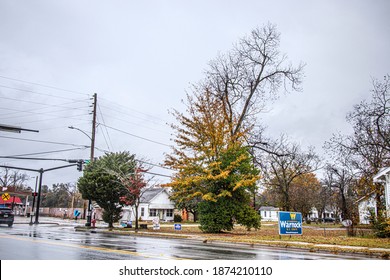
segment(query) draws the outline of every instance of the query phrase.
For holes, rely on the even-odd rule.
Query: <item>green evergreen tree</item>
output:
[[[136,165],[135,155],[131,155],[129,152],[122,152],[118,153],[109,153],[103,156],[86,166],[83,176],[78,179],[78,188],[84,199],[91,199],[97,202],[104,211],[103,216],[103,220],[109,224],[109,227],[113,227],[113,223],[117,222],[121,217],[122,207],[124,203],[124,198],[128,192],[113,171],[126,174],[134,173]]]
[[[247,149],[239,146],[233,146],[221,154],[220,161],[212,163],[215,168],[212,172],[213,176],[207,178],[202,183],[203,187],[208,190],[207,194],[203,196],[203,200],[199,203],[198,208],[200,220],[200,227],[202,231],[212,233],[217,233],[225,230],[229,231],[233,229],[235,223],[243,225],[248,229],[254,228],[256,229],[260,228],[260,215],[250,206],[251,188],[253,188],[258,178],[258,171],[253,165],[250,154]]]

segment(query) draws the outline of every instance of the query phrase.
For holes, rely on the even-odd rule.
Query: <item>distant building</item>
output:
[[[157,187],[145,190],[141,197],[140,204],[138,208],[138,218],[144,221],[151,221],[158,216],[161,221],[173,221],[174,217],[174,210],[175,206],[174,202],[169,199],[169,191],[165,188]],[[123,208],[123,215],[122,220],[130,221],[135,221],[135,208],[129,206]]]
[[[17,215],[23,215],[24,213],[24,206],[21,199],[19,197],[15,196],[12,196],[7,200],[5,202],[0,194],[0,206],[5,207],[7,207],[13,210],[16,216]]]
[[[11,197],[7,200],[3,200],[3,199],[0,195],[0,206],[4,207],[13,208],[13,206],[22,206],[23,204],[20,198],[16,196],[13,196]]]
[[[277,208],[269,206],[263,206],[259,208],[259,212],[262,221],[278,221],[278,216],[279,208]]]
[[[340,215],[338,215],[337,216],[336,211],[333,210],[332,207],[325,207],[325,208],[320,218],[319,215],[318,210],[314,207],[313,207],[307,217],[308,220],[315,221],[319,220],[328,221],[336,221],[341,219]]]

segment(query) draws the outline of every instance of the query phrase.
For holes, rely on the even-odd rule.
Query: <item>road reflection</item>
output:
[[[313,253],[308,251],[262,246],[211,242],[205,243],[197,240],[156,238],[102,233],[78,232],[71,226],[45,225],[30,225],[18,224],[11,228],[5,227],[0,227],[0,245],[2,249],[0,253],[1,259],[87,259],[91,260],[100,259],[174,259],[215,260],[221,259],[226,260],[265,260],[314,259],[357,259],[362,258],[367,259],[370,257],[354,255],[347,256],[323,253]]]

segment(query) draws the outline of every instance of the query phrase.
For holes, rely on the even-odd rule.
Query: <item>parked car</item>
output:
[[[0,207],[0,224],[7,224],[10,228],[13,224],[14,222],[14,213],[11,208],[5,207]]]
[[[330,223],[335,223],[336,219],[335,221],[335,218],[327,217],[323,219],[318,220],[321,222]]]

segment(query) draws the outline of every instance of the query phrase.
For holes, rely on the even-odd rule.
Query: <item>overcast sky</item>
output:
[[[269,136],[277,137],[284,132],[304,146],[313,145],[322,154],[322,144],[336,132],[350,133],[350,129],[345,120],[346,113],[352,109],[353,105],[370,96],[372,77],[380,79],[389,72],[390,58],[390,1],[262,1],[258,0],[222,1],[199,0],[193,1],[102,1],[0,0],[0,123],[39,130],[39,133],[25,132],[19,134],[0,132],[0,156],[10,156],[73,149],[69,151],[33,155],[37,157],[76,159],[89,157],[89,150],[81,147],[90,144],[89,138],[80,132],[67,128],[71,125],[91,134],[91,99],[93,92],[98,94],[98,129],[96,138],[97,156],[102,155],[104,150],[117,151],[127,150],[153,163],[161,163],[171,144],[168,123],[173,121],[167,110],[174,108],[184,111],[181,102],[190,86],[203,78],[208,62],[219,54],[228,51],[239,38],[269,22],[275,24],[281,35],[281,49],[293,64],[306,63],[303,91],[282,96],[261,115]],[[73,167],[43,174],[43,183],[49,185],[59,182],[76,182],[80,173]],[[0,164],[38,169],[64,165],[59,161],[33,161],[0,159]],[[160,174],[171,174],[168,170],[156,167],[151,171]],[[166,182],[167,178],[156,175],[155,180]],[[30,140],[57,142],[48,144]],[[31,178],[29,185],[34,186],[35,180]],[[33,177],[35,173],[27,172]]]

